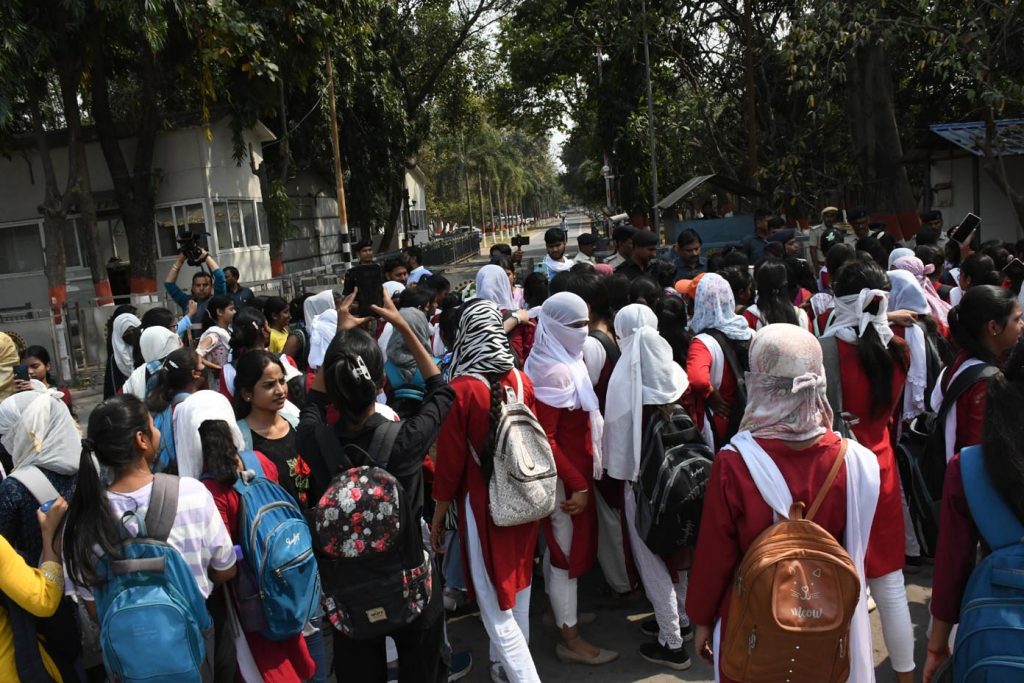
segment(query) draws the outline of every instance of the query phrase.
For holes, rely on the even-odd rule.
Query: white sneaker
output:
[[[509,680],[503,666],[500,662],[492,662],[490,668],[491,679],[493,683],[509,683]]]

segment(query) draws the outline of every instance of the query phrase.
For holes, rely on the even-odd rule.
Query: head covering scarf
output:
[[[746,375],[748,398],[745,412],[739,428],[761,438],[801,441],[823,435],[832,428],[833,414],[826,396],[826,382],[820,344],[810,332],[797,326],[785,324],[771,324],[762,328],[750,344],[750,370]]]
[[[657,332],[658,320],[653,311],[645,305],[631,304],[620,310],[615,317],[615,332],[620,344],[621,356],[613,370],[609,381],[605,412],[605,426],[602,442],[605,468],[611,477],[625,481],[635,481],[638,473],[641,447],[643,406],[669,404],[679,399],[689,385],[686,373],[674,360],[671,345]]]
[[[416,374],[417,366],[415,358],[408,346],[403,335],[395,333],[391,337],[387,346],[387,360],[398,367],[405,381],[408,381]],[[429,352],[430,346],[430,335],[429,322],[424,312],[416,308],[404,308],[399,310],[399,314],[409,325],[420,344]]]
[[[900,247],[893,250],[888,257],[888,270],[892,270],[894,266],[895,261],[901,258],[914,256],[913,250],[904,247]]]
[[[594,265],[594,269],[596,274],[602,276],[609,276],[613,274],[614,270],[612,266],[608,264],[604,263],[598,263]]]
[[[478,298],[490,300],[495,303],[500,311],[508,311],[516,309],[513,298],[513,292],[509,277],[505,270],[500,266],[492,264],[484,265],[476,274],[476,294]]]
[[[502,316],[494,302],[484,299],[476,299],[467,303],[460,317],[455,341],[452,352],[451,373],[452,378],[467,374],[476,374],[481,375],[506,373],[514,367],[515,359],[509,347],[508,339],[503,329]]]
[[[319,368],[322,364],[328,347],[336,334],[338,321],[334,301],[333,291],[325,290],[307,299],[304,303],[304,312],[305,322],[309,333],[310,345],[309,356],[307,360],[308,366],[313,369]]]
[[[934,272],[935,268],[932,264],[925,266],[922,260],[914,256],[905,256],[895,260],[892,267],[898,271],[905,271],[913,275],[922,288],[930,310],[930,314],[944,326],[948,325],[948,313],[951,308],[950,304],[942,300],[928,276]]]
[[[141,327],[141,320],[132,313],[123,313],[114,320],[112,331],[113,358],[119,371],[126,377],[130,375],[135,367],[132,346],[122,338],[129,329]]]
[[[708,329],[718,330],[731,339],[741,341],[749,340],[753,333],[744,317],[735,313],[735,301],[731,287],[727,281],[716,273],[706,273],[697,285],[693,316],[690,320],[689,327],[696,335]]]
[[[19,363],[19,357],[18,350],[16,345],[9,335],[0,332],[0,399],[5,399],[11,394],[13,387],[13,367]]]
[[[140,346],[145,363],[134,370],[125,382],[122,389],[123,393],[131,394],[145,401],[147,394],[147,376],[151,375],[158,371],[161,363],[167,355],[181,347],[181,340],[175,332],[163,327],[150,327],[143,331],[140,338]]]
[[[47,389],[39,380],[30,380],[31,390],[19,392],[12,395],[0,402],[0,438],[10,432],[19,421],[25,408],[42,394],[49,394],[59,398],[60,392],[54,389]]]
[[[240,451],[244,449],[244,442],[236,421],[233,409],[227,398],[219,392],[208,390],[202,390],[191,395],[179,404],[173,414],[173,430],[179,476],[198,478],[204,472],[202,447],[199,433],[199,429],[203,422],[210,420],[221,420],[227,423],[230,429],[235,447]]]
[[[926,411],[925,394],[927,386],[927,355],[925,331],[917,324],[904,328],[904,335],[910,351],[910,366],[908,371],[907,384],[904,394],[904,419],[910,420]],[[924,290],[912,274],[902,270],[889,271],[892,288],[889,303],[892,310],[908,310],[918,314],[926,315],[931,312]]]
[[[882,290],[864,288],[859,293],[835,297],[834,319],[821,337],[835,337],[847,343],[857,344],[869,326],[874,327],[883,345],[887,347],[894,334],[888,324],[887,315],[889,293]],[[873,314],[865,310],[876,300],[880,300],[877,312]]]
[[[568,292],[559,292],[546,300],[541,309],[533,347],[523,369],[533,382],[536,400],[555,408],[580,409],[588,411],[590,422],[590,433],[594,454],[594,478],[599,479],[603,469],[601,454],[603,423],[598,401],[583,359],[583,348],[589,333],[588,326],[573,327],[574,322],[589,321],[588,305],[578,295]]]
[[[49,392],[27,391],[17,395],[30,397],[22,400],[20,418],[14,426],[3,435],[2,444],[12,457],[14,471],[27,466],[34,466],[64,475],[73,475],[77,473],[82,451],[81,434],[78,425],[61,399]],[[18,397],[10,397],[6,402]]]
[[[384,290],[388,297],[392,298],[397,294],[405,290],[406,286],[400,282],[394,281],[388,281],[383,283]]]

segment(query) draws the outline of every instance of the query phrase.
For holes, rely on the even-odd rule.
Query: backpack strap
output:
[[[844,410],[843,406],[841,370],[839,358],[838,343],[834,336],[818,338],[821,347],[826,378],[826,393],[827,399],[833,411],[833,429],[847,439],[850,435],[847,423],[843,416]]]
[[[160,473],[156,473],[154,477],[150,501],[145,518],[146,537],[159,541],[166,542],[173,527],[177,510],[179,494],[179,477]]]
[[[840,468],[844,461],[848,448],[848,439],[844,438],[841,441],[840,450],[821,488],[813,501],[804,518],[811,522],[824,500],[830,490],[838,475]]]
[[[40,468],[32,465],[28,465],[11,472],[9,476],[18,481],[33,495],[39,505],[54,500],[61,496]]]
[[[981,446],[970,446],[960,451],[960,465],[963,484],[971,516],[985,541],[992,550],[1014,545],[1024,541],[1024,525],[1006,504],[993,486],[985,468]]]
[[[237,421],[238,428],[242,437],[243,449],[250,452],[253,448],[253,438],[251,429],[246,418]]]
[[[238,453],[246,470],[250,470],[255,472],[256,476],[262,477],[266,476],[257,454],[251,450],[244,450]]]
[[[515,376],[516,380],[516,398],[519,403],[523,403],[524,399],[524,384],[521,373],[517,368],[513,368],[513,372]]]
[[[382,469],[386,469],[390,459],[394,445],[401,428],[401,422],[388,420],[379,425],[374,431],[367,454],[372,464]]]
[[[609,361],[614,365],[618,361],[621,356],[621,351],[607,334],[600,330],[596,330],[589,333],[589,336],[597,340],[603,347]]]
[[[988,381],[1000,373],[999,369],[995,366],[987,364],[978,364],[965,369],[952,381],[943,395],[943,400],[937,414],[938,424],[943,425],[948,414],[962,394],[978,381]]]

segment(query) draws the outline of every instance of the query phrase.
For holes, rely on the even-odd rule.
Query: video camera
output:
[[[201,266],[203,262],[202,252],[205,249],[201,243],[202,238],[210,234],[206,232],[197,232],[189,230],[179,233],[176,239],[178,246],[178,252],[185,255],[188,265],[195,267]]]

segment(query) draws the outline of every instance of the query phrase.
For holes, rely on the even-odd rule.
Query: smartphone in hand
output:
[[[355,315],[359,317],[370,317],[375,315],[371,306],[383,306],[383,273],[379,264],[364,264],[356,266],[351,269],[352,280],[357,290]]]
[[[28,367],[26,364],[19,364],[14,367],[14,375],[15,379],[25,382],[27,382],[30,380]]]
[[[1003,272],[1011,281],[1020,282],[1024,281],[1024,262],[1017,258],[1013,258],[1002,270]]]
[[[963,245],[973,232],[980,226],[981,218],[972,213],[968,213],[966,217],[961,222],[950,234],[950,238]]]

